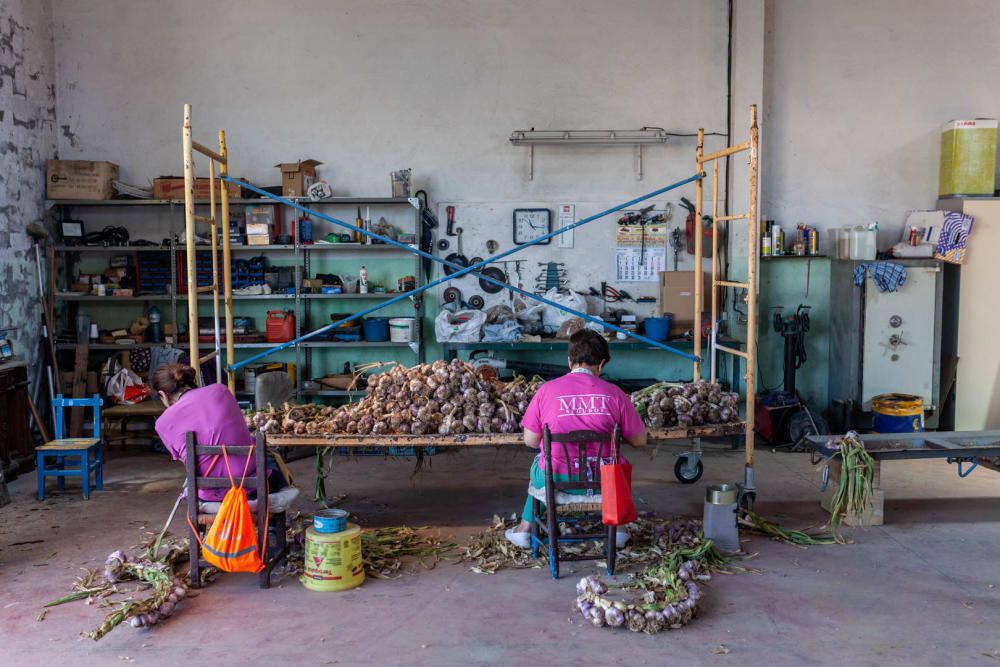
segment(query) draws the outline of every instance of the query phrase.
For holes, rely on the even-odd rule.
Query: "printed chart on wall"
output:
[[[628,225],[618,224],[616,235],[616,282],[659,282],[659,273],[666,270],[666,250],[667,224]]]

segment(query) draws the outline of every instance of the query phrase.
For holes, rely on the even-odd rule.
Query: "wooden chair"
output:
[[[258,543],[264,543],[264,568],[259,574],[260,588],[270,588],[270,573],[276,565],[285,560],[287,555],[286,532],[286,513],[269,511],[267,484],[267,458],[263,434],[259,434],[253,446],[225,446],[226,452],[231,457],[254,456],[256,465],[255,473],[246,478],[245,487],[249,491],[256,490],[256,498],[250,501],[250,508],[256,519]],[[190,539],[190,575],[192,588],[200,587],[201,568],[208,565],[201,557],[199,538],[213,522],[222,502],[198,501],[198,489],[219,488],[228,489],[231,485],[229,477],[203,477],[198,475],[197,464],[199,456],[219,456],[219,464],[224,466],[222,445],[197,445],[195,432],[187,432],[186,437],[186,450],[185,463],[187,478],[188,517],[192,526],[199,531],[199,535],[192,533]],[[268,526],[274,529],[275,539],[271,545]],[[243,470],[233,470],[234,477],[238,476]],[[260,511],[260,502],[264,502],[265,512]],[[275,553],[270,553],[273,545]]]
[[[103,489],[103,460],[101,426],[101,408],[103,402],[99,395],[95,394],[90,398],[65,398],[60,394],[52,402],[55,414],[54,419],[55,439],[36,447],[37,489],[38,500],[45,500],[45,481],[47,477],[57,477],[57,490],[65,490],[65,477],[79,477],[82,482],[84,499],[90,499],[90,475],[94,473],[94,488],[98,490]],[[66,407],[91,407],[93,411],[93,436],[89,438],[66,438],[64,412]],[[67,468],[67,461],[72,465],[74,458],[78,463],[77,467]]]
[[[558,527],[560,515],[596,515],[599,521],[601,516],[601,503],[600,462],[610,460],[614,452],[620,451],[621,441],[620,430],[617,426],[612,434],[585,430],[553,434],[545,424],[541,445],[545,463],[545,486],[542,490],[529,484],[529,494],[532,499],[531,543],[533,557],[537,557],[540,546],[547,552],[552,578],[559,579],[559,560],[592,560],[592,556],[569,554],[560,556],[559,544],[604,540],[606,545],[607,573],[613,575],[615,566],[617,526],[607,526],[605,531],[595,533],[560,536]],[[570,462],[570,481],[556,482],[553,477],[552,448],[554,443],[561,446],[565,461]],[[598,456],[588,458],[586,444],[600,442]],[[570,444],[576,444],[576,456],[570,456]],[[584,494],[565,493],[571,490],[586,490]],[[544,513],[540,506],[544,503]]]

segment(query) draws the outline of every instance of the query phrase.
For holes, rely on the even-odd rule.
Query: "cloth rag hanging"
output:
[[[902,285],[906,283],[907,273],[903,265],[890,262],[875,262],[873,263],[864,263],[857,266],[854,272],[854,283],[859,286],[863,284],[866,274],[871,276],[880,292],[895,292]]]

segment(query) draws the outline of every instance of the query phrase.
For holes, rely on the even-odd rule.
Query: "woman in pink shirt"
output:
[[[186,461],[186,432],[193,431],[196,435],[197,443],[201,445],[253,445],[255,441],[247,428],[244,417],[234,397],[225,384],[214,384],[197,388],[195,368],[180,364],[166,364],[152,373],[151,386],[167,408],[154,424],[158,435],[175,460]],[[226,477],[230,476],[222,456],[199,456],[198,475],[206,477]],[[223,488],[199,489],[199,499],[205,501],[221,501],[229,489]],[[241,456],[230,456],[229,461],[233,477],[238,480],[242,475],[247,459]],[[275,492],[285,485],[283,476],[275,470],[269,470],[269,492]],[[255,463],[251,460],[247,469],[247,476],[255,474]]]
[[[553,434],[581,430],[589,430],[611,434],[616,426],[620,427],[623,440],[634,447],[644,447],[647,437],[645,425],[626,394],[616,386],[601,379],[599,375],[610,359],[608,342],[595,331],[584,329],[575,334],[569,339],[568,358],[570,373],[542,385],[531,401],[522,420],[525,445],[539,449],[545,424]],[[572,467],[578,466],[578,448],[570,443],[567,447],[570,460],[566,459],[561,447],[552,448],[553,476],[556,481],[568,481]],[[522,522],[506,532],[507,539],[517,546],[530,547],[530,530],[532,518],[532,505],[530,495],[522,513]],[[540,452],[531,465],[530,484],[537,488],[545,488],[545,458]],[[588,446],[588,457],[598,457],[600,444],[593,443]],[[628,533],[619,527],[618,539],[622,546],[628,538]]]

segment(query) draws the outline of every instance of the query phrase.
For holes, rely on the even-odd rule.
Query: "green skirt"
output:
[[[545,471],[540,468],[538,456],[533,461],[530,470],[530,485],[535,488],[541,489],[545,489]],[[523,520],[529,523],[533,521],[532,502],[532,496],[528,495],[521,515]],[[556,482],[563,482],[572,481],[573,477],[569,474],[557,473],[553,473],[553,480]],[[585,494],[589,491],[585,489],[574,489],[563,491],[563,493],[576,494]],[[544,502],[542,506],[544,509]]]

